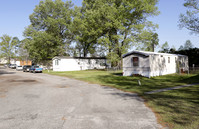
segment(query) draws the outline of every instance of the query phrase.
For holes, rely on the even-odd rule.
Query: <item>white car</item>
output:
[[[10,67],[12,69],[16,69],[16,64],[11,64]]]
[[[16,69],[18,71],[22,71],[23,69],[23,67],[22,66],[18,66],[17,64]]]

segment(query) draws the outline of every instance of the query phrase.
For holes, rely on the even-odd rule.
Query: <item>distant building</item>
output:
[[[30,65],[32,65],[32,61],[28,60],[17,60],[15,64],[19,66]]]
[[[0,59],[0,64],[15,64],[19,66],[28,65],[32,65],[32,61],[28,60],[18,60],[11,58],[9,63],[9,60],[5,57],[1,58]]]
[[[154,52],[138,51],[132,51],[123,55],[123,76],[142,75],[140,76],[150,77],[163,75],[176,73],[179,72],[184,72],[189,70],[188,61],[188,57],[184,55],[175,54],[161,53]]]
[[[0,58],[0,64],[5,64],[9,61],[5,58],[7,57],[2,57],[4,58]]]
[[[2,57],[1,59],[0,57],[0,64],[7,64],[12,63],[10,64],[15,64],[16,60],[15,62],[15,59],[11,58],[9,63],[9,61],[6,57]]]
[[[110,65],[107,63],[107,59],[104,57],[69,57],[61,56],[57,56],[53,58],[53,71],[76,71],[80,70],[97,69],[104,69],[108,66]]]

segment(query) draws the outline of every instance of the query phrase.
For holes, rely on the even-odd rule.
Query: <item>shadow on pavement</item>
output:
[[[8,72],[4,70],[0,70],[0,75],[7,74],[15,74],[17,72]]]
[[[124,93],[120,92],[122,93],[110,93],[113,95],[119,96],[123,98],[125,100],[132,99],[136,99],[138,101],[143,102],[145,101],[136,94],[134,93],[128,93],[122,92]]]
[[[0,66],[0,69],[5,69],[5,67]]]
[[[139,101],[144,102],[142,98],[141,98],[135,93],[126,92],[122,92],[122,91],[115,88],[111,87],[104,86],[103,89],[105,89],[109,91],[114,91],[110,93],[111,95],[118,96],[122,97],[124,100],[131,99],[135,99]]]

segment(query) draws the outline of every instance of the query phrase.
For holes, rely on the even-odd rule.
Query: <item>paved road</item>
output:
[[[38,73],[35,74],[31,73],[25,73],[8,69],[0,69],[0,129],[152,129],[161,128],[161,125],[157,124],[157,122],[154,113],[144,105],[143,100],[135,94],[126,93],[112,88],[101,86],[67,78]]]

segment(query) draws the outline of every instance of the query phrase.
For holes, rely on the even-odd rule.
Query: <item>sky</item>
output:
[[[160,12],[159,16],[151,17],[150,20],[159,25],[159,28],[155,31],[158,33],[159,37],[159,43],[160,45],[166,42],[167,41],[170,47],[174,46],[177,49],[187,41],[185,40],[190,40],[194,46],[199,48],[199,35],[192,34],[191,36],[190,31],[184,28],[183,29],[179,29],[178,25],[179,17],[180,13],[185,13],[187,9],[183,6],[184,0],[159,0],[158,7],[158,9]],[[29,25],[30,25],[29,15],[32,14],[34,9],[36,5],[38,5],[40,0],[1,0],[0,5],[0,37],[4,34],[6,34],[13,37],[17,37],[21,40],[24,39],[23,34],[24,29]],[[81,6],[82,0],[72,0],[73,4],[77,6]],[[65,1],[67,0],[62,0]]]

